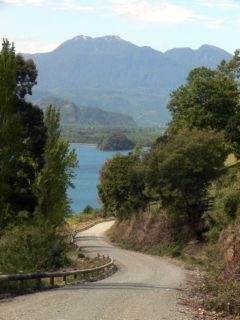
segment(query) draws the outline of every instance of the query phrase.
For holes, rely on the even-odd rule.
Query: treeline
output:
[[[70,150],[68,145],[60,136],[60,116],[58,111],[50,105],[44,114],[39,107],[26,101],[25,97],[32,94],[32,87],[36,84],[37,74],[36,66],[32,60],[26,60],[20,55],[15,53],[14,45],[4,38],[0,55],[0,272],[6,272],[53,269],[66,262],[63,242],[58,230],[69,210],[69,201],[67,195],[67,189],[71,184],[71,179],[73,175],[73,168],[77,165],[75,153]]]
[[[98,144],[101,140],[110,135],[117,134],[124,134],[132,141],[136,144],[144,146],[149,146],[154,143],[155,140],[161,135],[165,128],[157,127],[151,127],[129,128],[131,127],[126,128],[120,127],[122,128],[116,127],[99,127],[95,126],[87,127],[82,126],[81,128],[77,126],[62,126],[62,133],[63,137],[67,138],[70,142],[77,143],[91,143]]]
[[[136,149],[127,155],[116,155],[105,163],[100,172],[99,195],[106,212],[116,215],[124,226],[124,220],[131,220],[131,226],[137,218],[147,214],[157,215],[168,221],[168,230],[161,230],[162,234],[171,232],[171,242],[174,248],[184,247],[190,239],[195,239],[207,241],[211,249],[208,253],[208,259],[206,263],[208,273],[204,288],[208,307],[236,312],[239,301],[240,288],[238,275],[240,271],[239,263],[240,237],[239,229],[240,225],[240,202],[239,187],[240,167],[238,161],[240,154],[240,102],[239,98],[240,90],[239,84],[240,70],[240,52],[236,51],[230,62],[222,61],[215,70],[202,67],[194,69],[188,75],[187,82],[172,93],[168,105],[172,119],[163,135],[158,138],[153,146],[146,152]],[[236,164],[228,168],[225,163],[229,154],[235,154]]]

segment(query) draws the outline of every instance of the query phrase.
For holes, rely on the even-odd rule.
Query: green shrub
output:
[[[240,173],[238,165],[231,168],[228,168],[223,174],[210,188],[209,193],[214,197],[214,201],[212,209],[206,212],[203,217],[205,224],[207,228],[207,237],[210,241],[215,242],[218,240],[219,235],[221,231],[231,224],[239,217],[240,209],[240,193],[239,189]]]
[[[83,213],[90,213],[94,211],[93,207],[89,205],[85,206],[85,207],[82,212]]]
[[[68,264],[68,261],[65,253],[66,245],[63,238],[55,233],[49,226],[44,224],[37,226],[17,226],[5,232],[0,239],[0,272],[7,273],[16,273],[20,271],[28,272],[54,270]]]

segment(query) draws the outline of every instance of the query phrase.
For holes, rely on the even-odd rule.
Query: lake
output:
[[[75,144],[71,144],[71,148],[75,149],[79,163],[79,168],[76,169],[76,176],[73,182],[75,186],[75,189],[69,189],[68,194],[71,201],[71,208],[74,213],[79,213],[86,205],[90,205],[95,208],[101,207],[98,201],[97,188],[99,177],[99,171],[106,159],[112,158],[111,157],[118,152],[108,151],[100,151],[93,145]],[[127,154],[127,150],[121,153]]]

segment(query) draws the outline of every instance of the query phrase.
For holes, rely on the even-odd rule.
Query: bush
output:
[[[211,130],[195,130],[184,130],[173,136],[163,136],[158,139],[156,143],[145,158],[145,180],[146,190],[151,198],[160,202],[163,208],[167,210],[174,224],[179,231],[186,225],[190,226],[192,230],[197,232],[201,231],[201,220],[206,200],[207,189],[211,181],[217,177],[223,167],[226,154],[225,142],[222,135]]]
[[[238,164],[233,167],[228,168],[224,173],[210,188],[209,193],[214,197],[214,201],[212,209],[208,211],[204,214],[204,218],[205,224],[208,230],[206,235],[209,241],[216,242],[219,236],[220,232],[235,221],[239,217],[240,209],[240,198],[239,183],[240,175],[239,166]]]
[[[65,253],[66,245],[63,237],[56,235],[54,231],[47,225],[42,225],[38,226],[33,225],[29,226],[17,226],[10,230],[6,231],[0,239],[0,272],[7,273],[17,273],[20,271],[26,272],[45,271],[55,270],[69,263]]]
[[[86,206],[85,207],[82,212],[83,213],[92,213],[94,210],[92,206],[88,205]]]

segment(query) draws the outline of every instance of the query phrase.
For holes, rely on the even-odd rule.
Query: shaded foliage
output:
[[[101,150],[125,150],[130,150],[134,148],[134,144],[125,134],[119,133],[113,133],[105,137],[98,143],[97,148]]]
[[[98,191],[101,202],[102,201],[105,211],[116,215],[120,218],[126,218],[132,213],[136,212],[145,208],[148,202],[148,199],[144,193],[144,188],[143,173],[139,161],[140,161],[139,156],[135,152],[126,156],[118,154],[111,159],[106,161],[100,172],[100,183],[98,186]]]
[[[4,272],[15,272],[21,270],[27,271],[46,270],[57,268],[67,263],[65,252],[65,245],[63,239],[59,234],[57,227],[64,223],[64,218],[69,211],[69,201],[67,195],[67,188],[71,186],[72,170],[76,164],[75,152],[69,150],[68,144],[60,138],[60,132],[59,123],[60,115],[52,106],[47,109],[44,122],[43,112],[37,107],[25,101],[25,96],[32,93],[32,87],[36,84],[37,70],[32,60],[26,60],[20,55],[16,56],[14,46],[4,39],[0,56],[0,228],[0,270]]]
[[[160,201],[162,206],[168,209],[169,214],[172,215],[173,219],[182,223],[191,225],[197,228],[204,210],[204,205],[206,201],[206,195],[209,182],[215,178],[219,174],[219,170],[223,167],[224,160],[226,156],[226,151],[224,139],[222,135],[209,130],[200,131],[195,129],[191,131],[187,130],[182,131],[177,134],[164,139],[160,139],[158,142],[146,156],[145,161],[146,172],[145,177],[146,186],[149,196]]]
[[[65,251],[66,245],[63,238],[56,234],[56,233],[51,227],[51,225],[47,225],[44,221],[38,225],[24,225],[16,226],[10,230],[6,230],[0,239],[0,271],[6,273],[19,273],[19,271],[30,272],[54,270],[63,266],[68,263]]]
[[[168,107],[172,115],[172,119],[169,126],[168,131],[175,133],[183,128],[190,128],[205,129],[210,128],[219,131],[223,131],[227,140],[229,141],[235,153],[239,154],[239,136],[237,135],[239,131],[238,125],[240,113],[240,108],[238,103],[239,99],[239,93],[238,84],[234,77],[232,77],[230,71],[224,71],[227,65],[222,64],[221,71],[219,69],[211,70],[204,67],[194,69],[189,73],[186,84],[180,87],[176,90],[172,92]],[[231,62],[228,63],[230,66]]]
[[[44,166],[37,176],[34,185],[35,194],[38,200],[38,203],[35,210],[36,215],[43,217],[53,226],[57,226],[63,222],[65,216],[70,212],[69,203],[67,192],[68,187],[72,186],[71,179],[73,178],[74,174],[73,170],[77,165],[76,155],[74,151],[69,149],[69,145],[60,136],[60,114],[54,107],[50,106],[46,109],[45,118],[45,124],[47,131],[47,140],[44,149],[43,158],[44,156]]]

